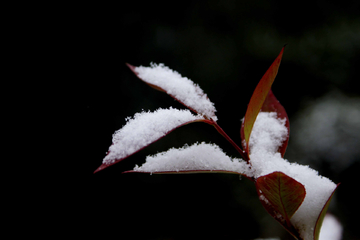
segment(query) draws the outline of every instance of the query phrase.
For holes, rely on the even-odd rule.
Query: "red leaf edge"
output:
[[[151,84],[145,81],[139,77],[137,72],[135,70],[136,67],[128,63],[126,63],[126,64],[133,73],[141,80],[151,87],[157,90],[162,92],[166,92],[165,90],[153,84]]]
[[[140,171],[130,170],[128,171],[122,172],[123,174],[130,173],[138,173],[157,174],[190,174],[207,173],[211,173],[230,174],[235,174],[243,176],[247,178],[252,181],[254,181],[254,179],[244,174],[241,174],[237,172],[222,170],[190,170],[172,171],[166,171],[152,172]]]
[[[282,106],[273,93],[271,89],[270,90],[266,99],[261,109],[261,111],[266,112],[275,112],[277,113],[277,117],[281,119],[286,119],[285,123],[285,127],[286,127],[288,131],[288,135],[286,141],[285,139],[280,147],[279,146],[278,152],[280,152],[282,157],[284,157],[288,143],[290,134],[290,124],[288,116],[284,107]]]
[[[241,135],[243,147],[246,154],[249,155],[249,148],[248,148],[251,131],[257,116],[261,109],[269,92],[277,74],[286,44],[282,49],[277,57],[262,77],[254,91],[249,103],[247,109],[241,130]]]
[[[260,177],[255,181],[257,191],[260,201],[269,214],[283,226],[289,233],[295,237],[300,239],[298,231],[295,228],[291,223],[290,220],[293,215],[301,205],[305,197],[306,193],[305,187],[300,183],[294,179],[281,172],[274,172]],[[272,200],[276,195],[273,190],[267,188],[267,184],[271,183],[268,178],[275,178],[275,181],[284,179],[292,186],[287,188],[292,192],[296,190],[298,194],[291,197],[298,201],[292,208],[291,212],[288,212],[285,210],[278,209],[277,203]],[[283,207],[283,201],[280,193],[280,201]],[[281,182],[278,186],[280,187]]]
[[[212,125],[213,122],[209,120],[205,119],[197,119],[199,120],[190,121],[182,124],[174,128],[166,133],[165,134],[165,135],[155,140],[147,145],[143,147],[123,158],[114,160],[112,163],[108,164],[103,163],[93,172],[96,173],[104,169],[117,163],[142,150],[148,146],[164,137],[176,129],[182,126],[192,123],[198,122],[202,122],[207,123]],[[109,154],[110,152],[106,153]]]
[[[138,74],[135,69],[136,67],[128,63],[125,64],[130,68],[130,69],[138,78],[151,87],[159,91],[167,93],[167,94],[180,103],[184,106],[186,107],[195,113],[199,113],[196,110],[188,106],[174,96],[168,93],[162,88],[156,85],[152,84],[149,83],[140,78]],[[205,118],[207,117],[205,116],[204,116]]]

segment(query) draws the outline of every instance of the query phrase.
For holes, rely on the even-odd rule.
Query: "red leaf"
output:
[[[238,172],[223,170],[199,170],[193,169],[195,170],[189,170],[171,171],[163,171],[151,172],[143,171],[131,170],[123,172],[124,173],[141,173],[160,174],[189,174],[206,173],[219,173],[234,174],[241,175],[246,177],[252,180],[252,178],[246,175],[242,174],[241,174]]]
[[[318,240],[322,224],[328,208],[330,204],[332,198],[335,192],[335,191],[339,185],[340,184],[338,184],[324,206],[317,220],[314,230],[314,240]]]
[[[135,75],[141,80],[147,84],[151,87],[157,90],[162,92],[166,92],[166,91],[158,86],[154,85],[142,80],[143,79],[139,78],[138,74],[135,70],[136,67],[130,64],[126,63],[126,64]]]
[[[181,89],[174,85],[171,89],[168,89],[169,85],[165,84],[164,86],[164,82],[158,82],[159,86],[148,82],[148,79],[144,79],[140,77],[138,71],[137,73],[136,67],[130,64],[126,63],[126,64],[138,78],[153,88],[160,91],[165,92],[179,102],[192,111],[203,115],[207,118],[216,120],[215,114],[216,110],[212,103],[207,96],[200,87],[192,82],[191,80],[187,79],[182,81],[187,87],[192,86],[192,90],[188,91],[177,91],[177,89]],[[177,79],[177,73],[174,73],[174,75]],[[171,76],[169,80],[167,83],[171,82]]]
[[[203,119],[199,119],[191,121],[185,122],[174,127],[165,132],[162,132],[159,134],[156,133],[156,136],[160,136],[158,137],[150,139],[145,145],[143,139],[139,139],[139,143],[132,141],[131,144],[134,144],[128,147],[132,149],[131,151],[126,149],[126,150],[121,151],[120,156],[121,157],[117,157],[111,161],[102,163],[99,168],[96,169],[94,173],[95,173],[104,169],[123,160],[132,155],[143,149],[153,143],[157,141],[179,127],[186,125],[190,123],[199,122],[212,123],[211,121]],[[120,141],[116,144],[126,146],[127,142],[122,142]],[[153,126],[148,126],[148,128],[152,129],[155,127]],[[107,153],[107,155],[111,154],[111,150]],[[144,122],[144,124],[149,124],[146,122]]]
[[[252,129],[257,116],[261,109],[267,97],[276,76],[279,68],[285,46],[284,46],[278,56],[263,76],[254,91],[249,103],[241,129],[241,136],[244,150],[248,156],[249,154],[249,150],[248,145]]]
[[[278,221],[294,236],[298,237],[298,233],[294,227],[291,223],[290,220],[293,215],[301,205],[305,197],[306,193],[305,188],[303,185],[292,178],[281,172],[274,172],[267,175],[259,177],[256,181],[256,186],[258,194],[262,204],[272,217]]]
[[[239,161],[228,156],[215,144],[209,144],[202,142],[201,144],[197,143],[190,146],[186,145],[182,148],[177,149],[173,148],[165,152],[162,152],[152,156],[148,156],[145,163],[140,166],[136,166],[133,170],[128,172],[150,173],[161,174],[193,173],[224,173],[244,175],[251,174],[251,167],[243,161]]]
[[[277,117],[281,119],[286,119],[285,126],[286,126],[288,130],[288,134],[287,138],[282,144],[277,151],[281,153],[281,154],[283,158],[288,144],[290,129],[290,124],[288,116],[285,110],[285,109],[276,98],[271,89],[270,90],[265,100],[261,109],[262,112],[275,112],[277,113]]]

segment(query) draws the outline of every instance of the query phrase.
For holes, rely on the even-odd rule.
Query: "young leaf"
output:
[[[154,112],[144,112],[135,114],[134,118],[128,120],[125,126],[116,132],[113,136],[113,143],[110,147],[107,155],[104,159],[102,165],[94,172],[97,172],[122,160],[135,153],[152,143],[158,140],[177,128],[184,125],[195,122],[209,121],[200,116],[195,116],[188,110],[180,110],[169,108],[171,109],[159,109]]]
[[[339,183],[336,188],[335,188],[333,192],[324,206],[317,220],[314,230],[314,240],[318,240],[319,238],[321,227],[325,216],[328,208],[330,204],[332,198],[334,194],[336,189],[339,185]]]
[[[305,188],[303,185],[292,178],[281,172],[274,172],[267,175],[257,178],[256,182],[256,186],[258,194],[262,204],[272,217],[281,223],[290,233],[296,237],[298,237],[298,233],[290,221],[291,218],[300,206],[305,198],[306,193]]]
[[[217,172],[237,174],[248,176],[253,173],[249,164],[240,159],[233,159],[228,156],[215,144],[208,144],[204,143],[196,144],[189,146],[185,146],[179,149],[172,148],[165,152],[159,153],[153,156],[148,156],[145,163],[141,167],[136,166],[132,172],[159,173],[161,174],[166,173],[194,173]]]
[[[276,98],[271,89],[270,90],[265,100],[261,109],[262,112],[276,112],[279,119],[286,119],[285,124],[286,127],[288,131],[288,135],[286,141],[285,139],[280,147],[279,146],[278,152],[280,152],[283,158],[288,144],[290,129],[290,124],[288,116],[284,108]]]
[[[215,115],[216,110],[215,108],[201,88],[189,79],[182,77],[177,72],[173,71],[161,64],[159,65],[152,64],[152,67],[136,67],[127,63],[126,64],[137,77],[146,83],[151,87],[157,90],[167,93],[175,99],[194,112],[202,114],[206,118],[211,120],[206,122],[207,123],[214,126],[218,132],[226,138],[247,162],[249,160],[240,147],[236,145],[234,141],[230,139],[228,135],[224,132],[216,122],[217,118]]]
[[[155,64],[151,64],[151,67],[142,67],[144,66],[137,67],[127,64],[127,65],[136,75],[140,79],[152,87],[160,91],[166,92],[175,99],[191,110],[204,116],[208,119],[213,119],[215,122],[217,119],[215,115],[216,110],[213,103],[209,99],[207,96],[199,86],[189,79],[170,69],[162,64],[157,65]]]
[[[165,90],[160,87],[155,85],[143,80],[140,78],[139,78],[138,73],[135,69],[136,69],[136,67],[130,64],[126,63],[126,64],[130,69],[138,78],[150,86],[150,87],[154,88],[154,89],[162,92],[166,92]]]
[[[251,131],[257,116],[263,105],[267,97],[276,76],[279,68],[285,46],[284,46],[278,56],[263,76],[254,91],[249,103],[241,129],[241,136],[244,150],[248,156],[249,154],[249,147],[248,145],[250,137]]]

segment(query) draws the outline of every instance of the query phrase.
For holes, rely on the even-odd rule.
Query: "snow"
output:
[[[228,156],[215,144],[209,144],[202,142],[202,143],[189,146],[185,146],[179,149],[172,148],[165,152],[159,153],[153,156],[148,156],[145,163],[141,167],[135,166],[134,171],[155,173],[158,172],[175,171],[179,172],[180,171],[202,170],[215,171],[224,171],[235,172],[241,174],[250,175],[252,174],[248,164],[243,160],[235,158],[233,159]]]
[[[338,220],[332,215],[330,214],[326,214],[324,219],[323,222],[319,237],[319,240],[341,240],[342,238],[343,227],[342,226]]]
[[[277,150],[288,137],[288,130],[285,124],[287,119],[279,119],[276,112],[260,112],[254,124],[249,141],[250,159],[250,165],[242,159],[230,158],[216,144],[198,143],[178,149],[173,148],[166,151],[146,158],[146,162],[141,166],[135,166],[134,171],[155,173],[160,172],[224,171],[241,174],[255,179],[276,171],[282,172],[304,185],[306,192],[305,200],[289,221],[299,230],[301,237],[306,240],[312,240],[315,224],[322,209],[335,189],[337,185],[327,178],[319,175],[318,172],[306,166],[290,162],[283,158]],[[109,149],[108,155],[104,158],[103,163],[110,164],[117,160],[122,159],[140,150],[181,125],[198,120],[210,119],[217,120],[215,114],[216,110],[213,103],[209,100],[201,88],[189,79],[161,64],[151,64],[151,67],[136,67],[135,70],[140,78],[148,83],[159,87],[191,109],[196,111],[198,115],[193,115],[189,110],[165,109],[159,109],[154,112],[146,112],[138,113],[132,118],[127,118],[127,124],[113,135],[113,144]]]
[[[313,233],[312,229],[315,225],[318,217],[323,207],[336,187],[336,184],[327,178],[318,175],[318,172],[306,166],[295,163],[291,163],[281,157],[281,154],[276,152],[282,141],[286,139],[288,133],[285,124],[285,119],[278,119],[276,113],[272,113],[260,112],[256,120],[251,134],[249,143],[250,151],[250,159],[255,178],[271,173],[275,171],[280,171],[293,178],[305,186],[306,191],[306,195],[303,203],[295,213],[291,219],[292,224],[299,229],[304,239],[312,239]]]
[[[249,142],[251,167],[244,160],[229,157],[215,144],[200,143],[178,149],[173,148],[167,151],[146,158],[146,162],[141,166],[136,166],[133,171],[154,173],[159,172],[199,171],[203,170],[216,171],[226,171],[233,172],[256,178],[276,171],[280,171],[304,185],[306,191],[306,195],[302,204],[289,221],[299,230],[300,234],[305,240],[309,240],[313,239],[313,231],[318,217],[322,209],[337,186],[332,181],[325,177],[319,176],[318,172],[306,166],[295,163],[291,163],[281,157],[281,154],[277,152],[283,141],[287,139],[288,131],[285,125],[285,119],[278,119],[276,113],[260,112],[253,127]],[[114,138],[116,148],[110,150],[115,152],[117,158],[125,151],[134,145],[124,138],[131,134],[131,138],[136,137],[137,149],[160,137],[177,126],[185,122],[195,120],[200,117],[193,116],[190,112],[175,110],[171,110],[162,110],[157,114],[143,113],[139,116],[135,115],[135,119],[146,118],[151,123],[150,131],[148,124],[145,128],[135,120],[131,121],[131,130],[118,132]],[[180,115],[185,115],[180,121]],[[165,125],[170,120],[169,126]],[[171,116],[176,113],[176,117]],[[127,145],[122,145],[125,141]],[[147,139],[151,136],[151,140]]]
[[[113,145],[110,146],[108,155],[104,158],[103,163],[106,164],[110,164],[119,159],[122,159],[138,151],[144,147],[164,136],[169,132],[183,124],[193,121],[205,119],[199,115],[195,116],[188,110],[180,110],[171,108],[169,109],[159,109],[154,112],[148,112],[136,113],[133,118],[127,118],[127,124],[113,134]]]
[[[185,77],[183,77],[177,72],[170,69],[162,64],[153,64],[152,62],[151,67],[145,67],[141,66],[134,69],[138,73],[138,77],[147,83],[155,85],[161,88],[167,92],[167,93],[175,98],[198,113],[203,115],[210,119],[217,120],[215,114],[216,110],[213,103],[209,100],[207,96],[200,87],[191,80]]]
[[[277,119],[277,112],[260,112],[257,117],[253,128],[250,136],[249,145],[250,152],[255,151],[264,150],[271,153],[276,153],[277,149],[281,146],[282,142],[286,139],[288,135],[288,131],[285,125],[286,119]]]

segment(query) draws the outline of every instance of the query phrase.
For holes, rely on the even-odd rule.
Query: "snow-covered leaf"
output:
[[[283,140],[281,146],[279,146],[277,151],[281,153],[281,154],[283,158],[288,144],[290,129],[290,124],[288,116],[284,108],[276,98],[271,89],[270,90],[265,100],[261,109],[262,112],[276,112],[277,114],[277,118],[281,119],[285,119],[285,126],[287,129],[287,135],[286,139]]]
[[[306,166],[295,163],[291,163],[282,157],[278,150],[284,140],[288,135],[288,129],[286,126],[286,119],[280,119],[277,112],[259,112],[252,130],[249,143],[251,168],[254,172],[254,178],[258,179],[274,172],[281,172],[303,185],[306,191],[306,195],[303,202],[290,220],[291,224],[288,230],[294,234],[298,233],[301,239],[309,239],[313,240],[314,234],[314,229],[318,218],[329,198],[336,188],[336,184],[327,178],[319,175],[318,172]]]
[[[135,114],[134,118],[128,118],[125,126],[124,126],[113,135],[113,143],[110,147],[107,155],[104,159],[102,164],[95,172],[99,171],[124,159],[163,137],[170,132],[183,125],[195,122],[204,122],[208,121],[199,115],[195,116],[188,110],[179,110],[171,108],[169,109],[159,109],[154,112],[144,112]]]
[[[258,115],[252,131],[248,145],[249,145],[249,151],[251,156],[258,154],[259,152],[263,152],[267,154],[275,154],[283,144],[288,138],[288,129],[286,126],[286,119],[282,119],[278,117],[278,113],[274,112],[260,112]]]
[[[305,187],[300,183],[292,178],[281,172],[274,172],[267,175],[259,177],[256,181],[256,186],[258,194],[262,204],[272,217],[281,223],[290,233],[298,238],[299,234],[294,227],[290,221],[291,218],[300,206],[304,200],[306,194]]]
[[[209,99],[200,87],[191,80],[185,77],[182,77],[178,72],[174,71],[167,67],[162,64],[153,64],[149,67],[142,67],[144,66],[137,67],[127,64],[127,65],[136,75],[140,79],[152,87],[158,90],[165,92],[187,107],[191,110],[204,116],[209,119],[218,120],[215,114],[216,110],[213,103]]]
[[[267,97],[276,76],[279,68],[283,53],[284,47],[283,48],[278,56],[263,76],[254,91],[249,103],[241,129],[241,135],[243,147],[247,155],[249,155],[249,147],[248,145],[252,129],[257,116],[261,109]]]
[[[138,77],[144,82],[148,85],[156,90],[163,92],[167,93],[166,92],[166,90],[165,90],[159,86],[153,84],[140,78],[138,72],[134,69],[138,68],[130,64],[126,63],[126,64],[134,74]]]
[[[168,150],[169,151],[159,153],[153,156],[148,156],[145,163],[141,167],[136,166],[133,171],[127,171],[130,172],[134,172],[157,173],[161,174],[166,173],[202,173],[207,172],[220,173],[218,172],[227,173],[239,174],[247,176],[252,175],[250,165],[240,159],[233,159],[228,156],[215,144],[208,144],[203,142],[203,143],[187,146],[187,145],[182,148],[178,149],[173,148]]]

